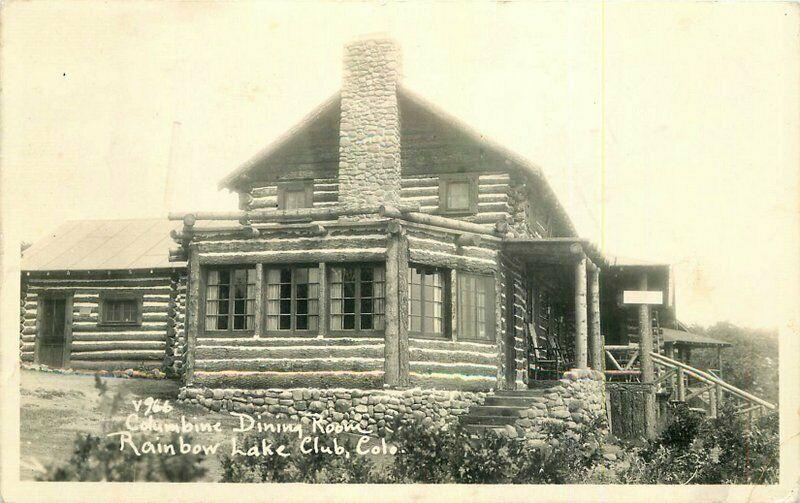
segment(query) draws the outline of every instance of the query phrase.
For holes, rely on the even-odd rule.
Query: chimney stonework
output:
[[[384,39],[362,39],[350,43],[345,47],[343,79],[341,94],[341,108],[339,150],[339,202],[347,208],[365,207],[399,202],[401,181],[400,119],[396,92],[400,76],[400,49],[395,41]]]

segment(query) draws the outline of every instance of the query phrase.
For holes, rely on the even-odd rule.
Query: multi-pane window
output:
[[[140,301],[136,298],[106,298],[102,300],[101,314],[101,322],[111,324],[136,324],[140,322]]]
[[[409,331],[414,334],[439,337],[444,337],[446,333],[445,312],[445,301],[447,293],[447,272],[441,269],[421,266],[409,266],[408,273],[409,295],[408,299],[409,323]]]
[[[317,331],[319,324],[319,267],[286,266],[267,269],[266,316],[267,331]]]
[[[255,294],[256,274],[254,268],[227,268],[208,271],[206,290],[205,329],[209,331],[253,331],[255,322]]]
[[[330,327],[332,331],[375,331],[384,329],[385,317],[385,270],[383,266],[369,265],[348,265],[331,267],[330,286]]]
[[[458,306],[459,328],[458,339],[495,342],[494,314],[494,281],[492,277],[467,273],[459,273],[458,280]]]

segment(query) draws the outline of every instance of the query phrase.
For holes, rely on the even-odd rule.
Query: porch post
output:
[[[641,377],[642,383],[648,384],[652,384],[654,380],[654,371],[652,357],[650,353],[653,349],[652,332],[652,324],[649,305],[642,303],[639,307],[639,354]],[[646,433],[647,439],[653,439],[656,435],[656,417],[655,388],[645,393],[644,413]],[[639,290],[646,291],[648,287],[648,280],[646,272],[642,272],[639,279]]]
[[[590,350],[590,367],[601,372],[604,372],[604,342],[601,335],[600,318],[599,277],[600,268],[591,263],[589,278],[590,312],[589,337],[591,341]]]
[[[407,304],[407,255],[405,251],[404,228],[394,221],[389,223],[386,261],[385,345],[384,384],[391,387],[403,385],[408,381],[409,371],[408,359]]]
[[[583,254],[575,266],[575,290],[574,294],[575,324],[575,339],[574,343],[575,363],[575,367],[579,369],[585,369],[588,367],[587,358],[587,343],[588,337],[587,314],[587,258]]]

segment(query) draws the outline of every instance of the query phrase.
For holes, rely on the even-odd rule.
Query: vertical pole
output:
[[[678,401],[685,402],[685,379],[684,370],[680,366],[677,370],[677,397]]]
[[[195,362],[195,352],[197,336],[201,326],[200,320],[201,312],[201,297],[205,295],[204,289],[202,283],[203,280],[199,260],[198,252],[195,246],[191,246],[189,250],[188,273],[188,282],[186,308],[186,329],[187,349],[185,373],[184,373],[186,385],[191,385],[193,380],[193,373]]]
[[[714,386],[708,390],[709,406],[709,415],[712,419],[717,417],[717,391]]]
[[[600,310],[599,276],[600,270],[596,265],[592,264],[589,276],[590,313],[590,319],[589,330],[591,343],[590,348],[590,367],[603,373],[604,369],[604,342],[601,335]]]
[[[717,369],[719,378],[724,380],[722,369],[722,364],[721,347],[717,347],[716,354],[717,352]]]
[[[385,297],[385,341],[384,384],[388,386],[397,386],[400,380],[399,367],[399,327],[400,323],[399,316],[399,266],[398,259],[400,243],[398,233],[390,230],[387,242]]]
[[[588,337],[587,314],[587,275],[586,271],[587,259],[583,254],[576,264],[574,276],[575,282],[574,296],[575,324],[575,338],[574,342],[575,362],[575,367],[579,369],[585,369],[588,367],[587,356],[587,341]]]
[[[653,439],[656,435],[656,416],[655,389],[652,384],[654,380],[654,371],[651,353],[653,349],[652,336],[652,322],[650,316],[650,309],[648,305],[643,304],[639,306],[639,333],[641,382],[647,385],[647,389],[645,393],[644,408],[645,431],[648,439]],[[642,272],[639,279],[639,290],[646,291],[648,287],[648,280],[646,272]]]
[[[255,284],[254,319],[254,338],[259,338],[262,334],[264,329],[265,309],[266,306],[264,300],[264,268],[262,263],[256,263],[255,268],[256,280]]]

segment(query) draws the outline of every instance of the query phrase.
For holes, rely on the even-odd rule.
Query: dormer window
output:
[[[313,181],[309,180],[284,182],[278,184],[278,210],[292,210],[312,207],[313,203]]]
[[[454,174],[452,175],[441,175],[439,181],[439,209],[440,213],[451,214],[474,214],[477,210],[477,175]]]

